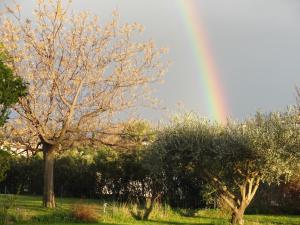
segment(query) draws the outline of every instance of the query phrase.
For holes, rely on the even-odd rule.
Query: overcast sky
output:
[[[296,0],[196,0],[197,10],[207,32],[221,80],[231,117],[241,119],[253,114],[257,110],[266,111],[283,109],[288,105],[295,103],[295,85],[300,84],[300,1]],[[160,98],[164,105],[174,111],[178,102],[182,102],[186,109],[196,111],[201,115],[208,116],[204,102],[205,94],[202,90],[201,81],[193,51],[182,14],[177,0],[74,0],[73,5],[74,10],[88,10],[105,19],[109,18],[112,10],[117,9],[123,22],[139,22],[145,26],[144,38],[152,38],[161,46],[168,47],[170,51],[167,57],[172,63],[168,71],[165,84],[159,87],[156,96]],[[29,16],[34,5],[34,0],[17,0]],[[150,112],[144,113],[148,118],[155,119],[161,118],[162,112]]]

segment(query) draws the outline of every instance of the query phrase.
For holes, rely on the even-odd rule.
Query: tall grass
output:
[[[144,208],[136,204],[109,202],[105,202],[100,200],[78,199],[67,198],[63,199],[57,199],[57,209],[46,209],[41,206],[41,197],[17,196],[8,196],[0,195],[0,206],[2,207],[6,205],[5,201],[12,199],[11,203],[5,212],[6,217],[3,217],[4,213],[0,215],[2,219],[6,218],[6,220],[2,220],[0,224],[22,224],[22,223],[39,225],[40,224],[66,224],[71,225],[78,223],[86,223],[90,222],[102,224],[129,225],[129,224],[142,225],[167,225],[165,224],[192,225],[208,224],[217,225],[227,225],[229,220],[228,216],[218,210],[206,209],[202,210],[182,209],[173,209],[169,206],[156,204],[150,216],[150,221],[140,221],[137,215],[142,214]],[[300,216],[273,216],[251,215],[245,215],[246,225],[279,225],[283,224],[300,225]]]

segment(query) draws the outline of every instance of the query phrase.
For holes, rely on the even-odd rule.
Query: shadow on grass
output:
[[[76,222],[72,217],[71,219],[70,212],[66,210],[62,210],[60,209],[58,210],[54,210],[51,212],[43,215],[39,215],[33,216],[30,220],[30,222],[41,223],[54,223],[61,222],[65,223],[65,222],[69,223]]]
[[[176,212],[180,215],[184,217],[195,217],[197,212],[198,212],[198,209],[174,209],[173,208],[174,212]]]
[[[83,225],[81,224],[90,225],[127,225],[129,224],[117,223],[108,223],[104,222],[92,223],[76,222],[77,223],[73,222],[59,223],[31,223],[25,222],[27,223],[17,223],[20,225],[30,225],[28,224],[33,225]]]
[[[298,225],[298,222],[297,224],[295,223],[281,222],[269,220],[269,221],[260,220],[250,219],[245,219],[245,221],[249,223],[249,222],[252,223],[260,223],[258,224],[263,223],[275,225]]]
[[[100,222],[96,224],[103,225],[129,225],[127,224],[113,223],[103,223]],[[92,224],[91,223],[91,225],[92,225]]]
[[[170,225],[224,225],[229,223],[226,222],[221,220],[214,222],[183,222],[167,221],[163,221],[149,220],[149,222],[161,224]]]

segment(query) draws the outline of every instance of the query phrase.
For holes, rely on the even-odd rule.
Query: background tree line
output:
[[[134,182],[139,182],[147,185],[147,180],[145,179],[149,173],[143,166],[140,153],[122,153],[112,149],[104,148],[96,153],[85,153],[74,150],[67,154],[56,159],[57,168],[54,175],[56,185],[55,190],[58,197],[100,198],[111,200],[127,202],[134,202],[148,193],[147,189],[134,188]],[[29,159],[25,157],[10,157],[9,162],[9,169],[6,174],[6,178],[0,183],[0,192],[14,193],[38,195],[42,195],[42,174],[43,160],[39,154],[34,157]],[[299,214],[300,180],[296,178],[285,184],[283,183],[278,186],[275,184],[270,185],[266,184],[262,185],[257,194],[252,205],[250,207],[249,212],[270,213],[288,213]],[[207,199],[204,192],[206,188],[205,183],[196,183],[200,178],[185,171],[179,171],[177,175],[177,180],[169,180],[170,184],[165,184],[169,191],[163,195],[161,202],[170,204],[173,208],[189,208],[214,207],[214,198]]]

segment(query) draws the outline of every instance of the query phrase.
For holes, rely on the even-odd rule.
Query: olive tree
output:
[[[229,122],[226,126],[193,117],[194,118],[185,118],[176,122],[172,125],[161,132],[153,147],[163,153],[164,157],[164,170],[168,173],[168,167],[181,168],[200,175],[206,181],[210,188],[232,211],[232,224],[244,224],[243,216],[246,209],[254,197],[259,186],[262,182],[273,183],[278,183],[282,181],[286,181],[295,171],[299,171],[300,153],[300,140],[299,117],[297,111],[292,110],[286,113],[272,113],[268,115],[258,114],[254,118],[241,123],[237,123]],[[189,163],[183,163],[184,160]]]
[[[112,20],[101,25],[97,16],[93,16],[86,12],[75,13],[70,11],[71,1],[65,2],[58,0],[52,1],[37,0],[33,19],[22,19],[20,6],[6,7],[7,14],[0,19],[0,38],[7,47],[9,54],[16,59],[13,65],[15,72],[29,84],[28,96],[24,97],[14,109],[18,116],[11,123],[11,131],[14,136],[18,136],[19,140],[28,143],[33,147],[41,146],[44,156],[44,185],[43,206],[48,207],[55,207],[53,184],[53,168],[55,155],[72,146],[81,145],[115,145],[118,135],[122,130],[122,121],[133,115],[137,106],[149,106],[156,102],[151,96],[153,88],[152,84],[161,81],[165,71],[165,65],[160,58],[166,49],[157,48],[153,41],[143,41],[142,37],[137,35],[143,31],[143,27],[137,23],[129,24],[120,22],[117,13],[113,13]],[[120,113],[124,113],[119,118]]]

